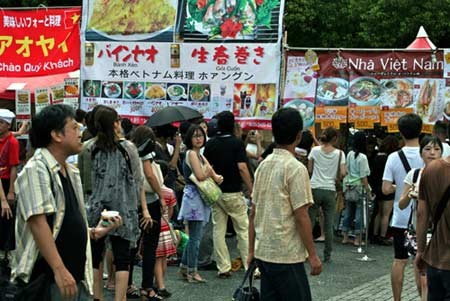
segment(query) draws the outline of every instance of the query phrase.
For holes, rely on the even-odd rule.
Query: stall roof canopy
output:
[[[428,35],[425,30],[423,26],[421,26],[419,30],[415,40],[407,47],[407,49],[418,50],[434,50],[437,48],[434,44],[428,37]]]
[[[79,77],[79,71],[58,74],[54,75],[34,77],[0,77],[0,99],[11,100],[15,100],[15,90],[25,89],[26,90],[30,90],[31,94],[34,94],[34,90],[37,88],[42,88],[49,87],[60,84],[63,84],[65,78],[75,78]],[[32,97],[32,102],[34,102],[34,97]]]

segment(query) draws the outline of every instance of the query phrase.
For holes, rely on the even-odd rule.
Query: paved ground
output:
[[[390,270],[393,252],[392,247],[376,246],[369,246],[368,253],[369,257],[376,260],[372,262],[361,262],[356,259],[361,258],[362,254],[352,253],[356,249],[352,246],[342,245],[336,240],[331,263],[324,265],[324,269],[321,275],[316,277],[309,277],[312,292],[313,300],[353,300],[357,301],[370,300],[393,300],[390,285]],[[193,301],[198,300],[208,300],[229,301],[234,291],[238,286],[244,274],[242,270],[236,273],[229,279],[224,280],[216,277],[216,273],[212,271],[201,271],[202,276],[209,281],[205,284],[189,284],[178,277],[176,267],[169,267],[166,279],[166,288],[174,294],[169,300]],[[409,265],[405,276],[405,283],[402,300],[419,300],[415,289],[414,278],[411,265]],[[234,239],[229,239],[232,255],[236,256],[235,243]],[[138,267],[135,271],[135,283],[139,285],[141,272]],[[323,245],[319,242],[317,246],[319,254],[322,255]],[[106,300],[113,300],[112,294],[107,293]],[[259,280],[255,284],[259,289]]]

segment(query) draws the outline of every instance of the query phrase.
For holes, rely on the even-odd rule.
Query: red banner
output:
[[[22,77],[48,75],[73,71],[79,69],[80,63],[80,35],[79,26],[81,7],[72,7],[72,8],[12,10],[3,9],[0,24],[0,76],[11,77]]]

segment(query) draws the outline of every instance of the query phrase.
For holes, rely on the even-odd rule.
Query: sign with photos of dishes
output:
[[[31,117],[31,99],[30,94],[31,94],[29,90],[16,90],[15,99],[15,106],[16,118],[17,120],[24,119],[30,119]]]
[[[79,23],[81,16],[81,7],[54,8],[40,8],[12,9],[2,8],[2,17],[0,23],[0,76],[7,77],[29,77],[63,73],[78,70],[80,63],[80,36]]]
[[[88,110],[96,104],[104,104],[114,107],[121,115],[130,118],[133,122],[141,123],[155,112],[168,105],[182,105],[194,108],[208,118],[223,110],[232,111],[238,120],[245,120],[248,127],[270,129],[271,116],[277,110],[279,86],[280,50],[276,44],[203,44],[185,43],[181,44],[134,42],[88,42],[82,59],[81,76],[81,109]]]
[[[40,112],[42,109],[51,104],[50,101],[50,95],[48,89],[49,88],[39,88],[35,89],[35,95],[34,93],[35,99],[35,110],[36,114]]]
[[[372,122],[365,120],[366,116],[359,116],[363,112],[374,112],[371,118],[376,120],[376,112],[370,108],[380,108],[382,125],[392,124],[384,120],[397,115],[405,109],[416,113],[422,117],[424,124],[432,124],[437,120],[441,120],[445,114],[450,113],[450,82],[443,79],[444,61],[444,51],[437,51],[434,58],[429,51],[400,52],[390,51],[309,51],[288,51],[286,58],[286,80],[283,91],[283,103],[289,103],[293,101],[312,101],[316,109],[316,120],[318,106],[333,107],[340,106],[349,108],[349,122],[354,122],[356,127],[363,128],[370,127]],[[369,108],[364,110],[358,108]]]

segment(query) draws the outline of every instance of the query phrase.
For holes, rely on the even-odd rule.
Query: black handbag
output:
[[[40,275],[33,280],[28,283],[24,283],[19,280],[17,283],[10,282],[10,274],[11,270],[9,267],[9,263],[7,257],[5,256],[0,265],[0,301],[37,301],[50,300],[50,289],[51,281],[50,276],[44,273]]]
[[[253,287],[253,277],[256,267],[257,269],[256,263],[254,260],[249,266],[247,271],[240,286],[237,288],[233,295],[233,300],[236,301],[258,301],[260,300],[260,296],[259,292],[257,288]],[[249,286],[244,287],[245,284],[248,278],[249,282]]]

